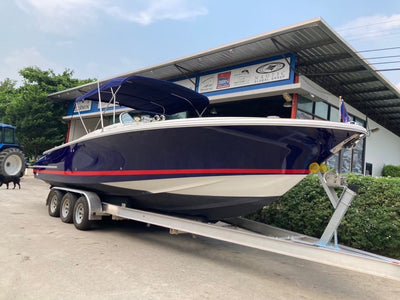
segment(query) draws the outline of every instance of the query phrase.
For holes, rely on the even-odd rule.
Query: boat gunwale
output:
[[[137,123],[127,124],[118,123],[109,125],[101,129],[96,130],[70,142],[57,146],[45,151],[44,155],[68,146],[102,137],[106,137],[111,135],[152,130],[161,130],[175,128],[206,127],[242,126],[279,126],[302,127],[321,128],[326,129],[349,130],[361,134],[366,134],[367,130],[363,127],[356,124],[336,122],[321,120],[298,119],[282,118],[239,117],[208,117],[206,118],[193,118],[166,120],[153,122],[136,124]]]

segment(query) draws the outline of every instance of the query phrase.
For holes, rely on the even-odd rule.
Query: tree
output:
[[[16,81],[14,81],[8,78],[7,77],[4,81],[0,82],[0,123],[2,123],[5,116],[7,107],[11,102],[12,100],[16,98]]]
[[[92,79],[81,80],[72,78],[74,72],[68,69],[61,74],[56,74],[51,70],[44,71],[37,67],[28,67],[23,69],[19,72],[24,80],[22,86],[16,88],[14,83],[8,79],[0,83],[0,108],[6,108],[2,111],[4,115],[0,115],[5,123],[11,124],[17,127],[19,139],[21,144],[24,148],[25,155],[35,159],[45,150],[62,143],[68,126],[62,122],[62,117],[66,114],[67,108],[67,104],[48,101],[47,96],[52,93],[67,89],[93,81]]]

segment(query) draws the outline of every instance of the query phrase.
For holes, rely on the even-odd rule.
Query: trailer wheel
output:
[[[82,197],[78,198],[74,206],[73,215],[73,222],[76,228],[80,230],[86,230],[90,229],[91,225],[91,221],[89,219],[89,209],[88,205],[87,200],[84,196],[80,196]]]
[[[60,215],[60,205],[63,194],[61,191],[54,189],[52,189],[49,193],[47,200],[48,210],[49,215],[53,217],[59,217]]]
[[[75,194],[67,192],[63,197],[61,201],[60,208],[60,218],[62,222],[67,223],[72,223],[73,221],[73,212],[75,203],[77,200],[77,198]]]

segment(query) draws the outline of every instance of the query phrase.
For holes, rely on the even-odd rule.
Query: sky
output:
[[[377,70],[393,70],[381,72],[392,84],[400,89],[400,0],[346,0],[326,1],[316,0],[288,1],[256,0],[95,0],[1,0],[0,5],[0,31],[2,39],[0,46],[0,82],[7,78],[21,82],[18,71],[29,66],[36,66],[44,70],[52,69],[57,75],[67,69],[72,70],[75,78],[84,79],[92,78],[103,79],[168,61],[308,20],[321,17],[351,45],[373,64]],[[364,51],[396,47],[392,50]]]

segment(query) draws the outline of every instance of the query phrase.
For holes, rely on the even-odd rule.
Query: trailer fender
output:
[[[89,210],[89,220],[101,220],[103,215],[109,215],[103,212],[103,211],[100,197],[95,193],[93,192],[81,190],[62,187],[53,187],[50,189],[54,189],[73,193],[83,196],[84,196],[87,202]]]

